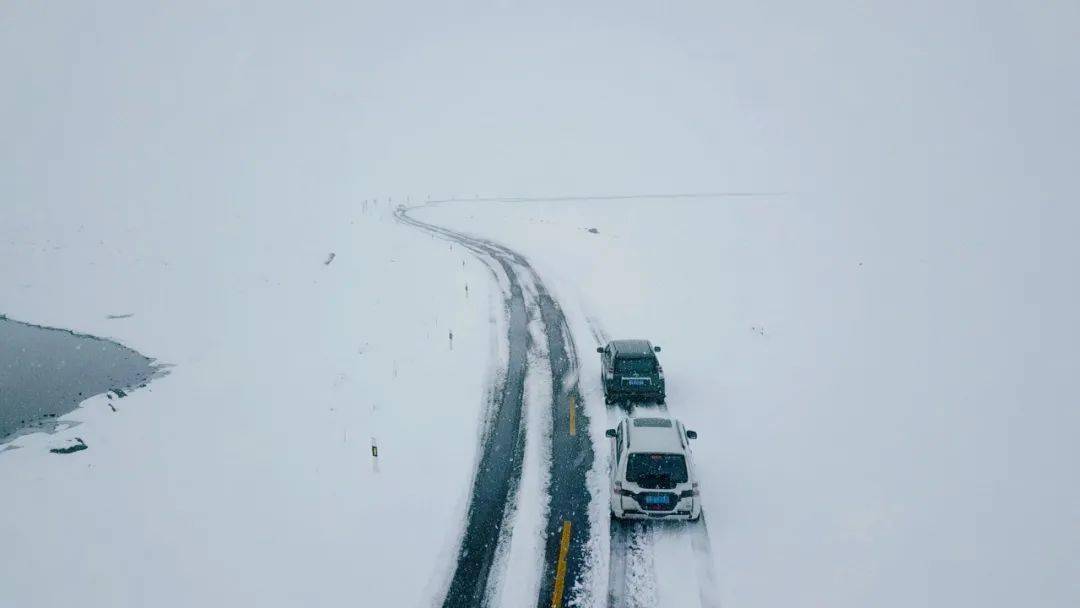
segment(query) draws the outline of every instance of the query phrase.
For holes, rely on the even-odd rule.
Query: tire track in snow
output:
[[[720,608],[720,601],[717,583],[714,576],[716,572],[704,510],[697,522],[688,522],[693,552],[695,556],[695,564],[697,577],[699,584],[699,593],[702,608]]]
[[[620,608],[627,605],[626,596],[627,557],[629,550],[629,540],[630,526],[625,524],[614,518],[610,518],[610,557],[609,561],[608,606],[612,608]]]
[[[654,549],[656,532],[649,522],[618,523],[626,537],[626,541],[624,558],[625,562],[625,572],[623,582],[622,606],[629,608],[657,608],[659,604],[655,566]]]
[[[611,554],[609,577],[608,606],[615,608],[656,608],[658,604],[655,564],[653,552],[654,532],[648,522],[624,522],[611,518]]]

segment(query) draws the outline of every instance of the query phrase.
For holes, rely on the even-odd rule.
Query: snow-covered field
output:
[[[83,424],[59,434],[21,436],[0,458],[0,479],[5,489],[4,605],[57,607],[75,598],[90,605],[163,605],[326,602],[361,596],[386,605],[422,605],[439,599],[456,551],[488,382],[501,357],[497,287],[488,271],[459,248],[394,222],[387,205],[349,203],[327,212],[220,216],[213,223],[168,213],[138,223],[88,213],[55,226],[29,214],[4,225],[5,257],[22,263],[3,267],[8,316],[109,336],[174,366],[170,375],[120,401],[115,414],[97,397],[66,418]],[[603,407],[591,332],[646,337],[662,345],[671,411],[702,435],[696,445],[716,584],[725,605],[771,606],[810,597],[831,605],[902,605],[949,597],[960,603],[1018,600],[1033,586],[1065,593],[1076,530],[1060,527],[1077,500],[1066,473],[1072,449],[1050,440],[1067,429],[1016,419],[1020,399],[1049,420],[1063,420],[1003,375],[960,387],[966,363],[949,348],[980,354],[936,332],[935,293],[952,292],[958,308],[992,294],[958,294],[942,283],[932,251],[864,225],[819,199],[785,196],[508,203],[449,203],[413,212],[419,218],[496,239],[526,254],[562,304],[577,339],[599,468],[606,465],[602,430],[615,419]],[[635,566],[641,596],[670,607],[697,603],[702,574],[690,535],[662,529],[649,536],[654,560]],[[527,576],[539,544],[521,535],[507,559],[516,576]],[[526,515],[537,512],[535,483],[545,459],[531,450],[522,498]],[[46,448],[78,434],[91,448],[73,456],[50,456]],[[990,319],[1016,315],[1007,293],[995,293]],[[503,597],[526,597],[521,586],[503,583]],[[606,584],[606,556],[600,552],[597,581]],[[378,468],[369,454],[373,434],[380,442]]]
[[[57,225],[27,212],[0,224],[0,259],[20,261],[0,266],[4,313],[16,319],[66,327],[113,338],[174,366],[169,375],[117,402],[114,414],[99,396],[64,418],[82,423],[56,435],[20,436],[0,457],[3,505],[0,607],[60,606],[327,605],[348,598],[373,605],[424,605],[438,600],[457,550],[489,375],[498,365],[498,313],[487,269],[460,250],[393,222],[388,211],[352,201],[316,212],[300,207],[189,218],[179,209],[135,218],[76,208]],[[83,437],[90,449],[67,457],[47,453],[73,436]],[[369,451],[373,435],[380,445],[377,469]],[[106,320],[113,313],[132,313],[128,319]]]

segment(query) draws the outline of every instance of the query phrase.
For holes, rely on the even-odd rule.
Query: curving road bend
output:
[[[494,390],[477,469],[473,482],[464,532],[452,578],[443,605],[448,608],[486,605],[491,569],[498,549],[511,535],[510,527],[503,528],[508,510],[513,508],[521,475],[525,438],[523,402],[524,380],[528,372],[529,318],[538,318],[543,326],[552,377],[552,429],[544,569],[537,605],[544,608],[567,606],[574,586],[583,574],[584,547],[590,536],[586,476],[594,461],[587,419],[581,404],[575,344],[561,309],[525,258],[505,246],[418,220],[408,214],[410,208],[398,207],[394,215],[399,222],[462,245],[483,261],[495,275],[505,275],[504,298],[508,319],[509,357],[503,385]],[[522,285],[532,285],[536,293],[535,300],[525,297]]]

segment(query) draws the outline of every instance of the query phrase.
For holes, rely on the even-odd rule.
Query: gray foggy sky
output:
[[[132,197],[162,200],[187,195],[259,196],[266,192],[321,195],[618,192],[745,189],[816,190],[867,185],[925,193],[951,186],[968,191],[998,180],[1023,192],[1063,176],[1069,146],[1055,137],[1080,104],[1076,84],[1061,76],[1080,71],[1075,48],[1077,5],[1063,2],[1020,8],[992,3],[707,3],[669,7],[666,3],[550,4],[529,8],[499,3],[448,8],[435,4],[294,3],[52,3],[6,2],[3,12],[5,166],[24,204],[75,195],[93,200]],[[66,184],[43,184],[59,174]]]

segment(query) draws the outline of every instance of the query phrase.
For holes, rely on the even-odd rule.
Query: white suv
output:
[[[701,513],[697,479],[692,461],[689,440],[697,437],[696,432],[688,430],[677,419],[662,417],[632,417],[621,421],[617,427],[606,431],[606,436],[612,438],[611,459],[611,490],[610,504],[612,515],[620,519],[668,519],[697,520]]]

